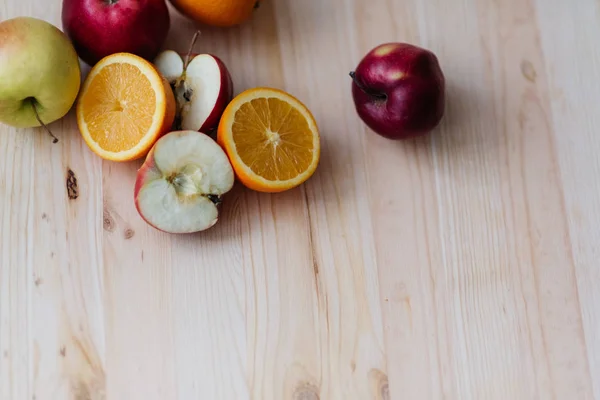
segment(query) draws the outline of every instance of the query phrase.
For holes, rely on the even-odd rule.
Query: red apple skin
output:
[[[198,131],[212,135],[218,127],[221,118],[227,106],[231,101],[233,97],[233,82],[230,74],[224,63],[216,56],[209,54],[209,56],[213,57],[218,65],[221,73],[221,89],[212,112]]]
[[[412,138],[427,134],[439,124],[444,114],[445,100],[445,79],[437,58],[432,52],[406,43],[388,43],[377,47],[371,51],[362,59],[353,75],[352,92],[357,113],[367,126],[381,136],[396,140]]]
[[[78,54],[83,61],[91,66],[95,65],[98,61],[107,56],[115,53],[126,52],[135,54],[151,61],[158,53],[165,40],[170,27],[169,13],[165,0],[63,0],[62,21],[64,31],[71,39]]]

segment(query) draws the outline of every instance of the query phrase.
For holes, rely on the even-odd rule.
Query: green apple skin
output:
[[[41,120],[47,125],[65,116],[73,105],[78,95],[81,83],[81,74],[78,56],[72,44],[66,35],[52,24],[38,19],[26,17],[19,17],[0,22],[0,122],[15,127],[23,128],[40,126],[35,114],[32,102],[34,102]]]

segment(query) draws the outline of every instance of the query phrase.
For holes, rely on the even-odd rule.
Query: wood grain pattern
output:
[[[292,92],[312,109],[322,132],[322,160],[316,175],[303,187],[278,195],[259,194],[238,186],[227,198],[220,223],[208,232],[186,236],[167,235],[151,229],[136,215],[131,190],[139,163],[105,163],[91,153],[79,137],[73,114],[51,126],[61,140],[54,146],[41,130],[19,130],[0,125],[0,400],[235,399],[600,399],[600,138],[600,55],[596,43],[600,33],[600,4],[593,0],[570,2],[555,0],[407,0],[273,0],[265,2],[247,25],[227,30],[203,27],[198,51],[216,53],[230,67],[237,93],[254,86],[273,86]],[[428,47],[438,55],[448,81],[448,104],[443,124],[429,137],[397,144],[369,133],[354,112],[347,74],[370,48],[386,41],[406,41]],[[20,15],[36,16],[60,26],[60,0],[7,0],[0,4],[0,20]],[[172,10],[173,25],[166,47],[184,52],[197,26]],[[67,191],[68,180],[77,183],[77,197]]]

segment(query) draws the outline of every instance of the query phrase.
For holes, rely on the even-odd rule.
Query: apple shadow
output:
[[[321,190],[321,180],[323,172],[318,168],[314,175],[305,183],[295,188],[279,193],[262,193],[247,188],[237,180],[232,190],[225,195],[220,210],[219,219],[216,225],[205,231],[185,235],[187,239],[203,244],[207,243],[222,246],[232,245],[241,246],[241,241],[262,229],[263,223],[272,224],[277,231],[277,226],[283,226],[289,224],[306,224],[307,229],[311,229],[308,219],[304,220],[305,214],[304,208],[311,206],[307,202],[307,192],[315,193]]]
[[[467,89],[456,85],[451,85],[449,89],[448,118],[438,141],[437,151],[452,155],[454,163],[458,164],[467,174],[472,174],[481,169],[484,158],[492,157],[499,152],[504,144],[503,139],[503,134],[505,127],[505,121],[497,114],[495,100],[491,90],[479,87],[471,86]]]
[[[206,38],[211,36],[210,33],[211,28],[204,26],[202,26],[191,19],[183,15],[168,2],[167,3],[169,9],[171,28],[170,28],[166,39],[162,46],[162,50],[173,50],[178,52],[184,54],[188,51],[191,39],[196,31],[200,31],[201,35],[196,43],[197,47],[203,46],[210,41]]]
[[[217,223],[212,227],[204,231],[183,235],[183,237],[196,241],[206,243],[214,243],[220,245],[228,244],[232,241],[240,241],[243,236],[247,234],[248,224],[243,219],[246,212],[247,197],[250,189],[246,189],[240,182],[236,181],[232,190],[223,196],[222,202],[219,206],[219,218]]]
[[[407,140],[404,144],[412,146],[419,152],[434,152],[434,155],[440,155],[441,152],[450,154],[454,157],[463,157],[472,153],[475,146],[482,151],[481,141],[490,138],[486,133],[482,134],[482,130],[494,119],[489,110],[494,110],[489,105],[490,99],[480,93],[464,89],[458,84],[451,81],[447,81],[445,110],[443,119],[437,127],[427,135]],[[494,132],[494,127],[490,126],[489,132]]]

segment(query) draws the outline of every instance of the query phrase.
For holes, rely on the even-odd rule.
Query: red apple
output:
[[[177,103],[176,129],[197,131],[210,134],[216,130],[223,112],[233,97],[233,85],[230,73],[223,62],[216,56],[209,54],[193,55],[190,50],[189,56],[183,57],[175,51],[168,50],[159,54],[154,63],[157,68],[170,83],[174,91]],[[195,41],[196,35],[192,42],[192,48]]]
[[[430,51],[406,43],[388,43],[377,47],[368,53],[359,64],[355,72],[349,73],[353,79],[352,91],[356,109],[361,119],[374,131],[384,137],[392,139],[404,139],[420,136],[428,133],[438,125],[443,117],[445,104],[445,79],[436,56]]]
[[[234,172],[225,152],[215,141],[205,134],[194,131],[175,131],[164,136],[157,141],[147,156],[144,163],[138,172],[134,191],[135,205],[141,217],[152,226],[167,233],[191,233],[205,230],[217,223],[220,203],[222,196],[231,190],[234,184]]]
[[[164,0],[63,0],[62,19],[64,31],[71,39],[81,59],[91,66],[95,65],[98,61],[106,56],[116,53],[123,52],[132,53],[151,61],[158,53],[166,38],[170,25],[170,21],[168,9]]]

